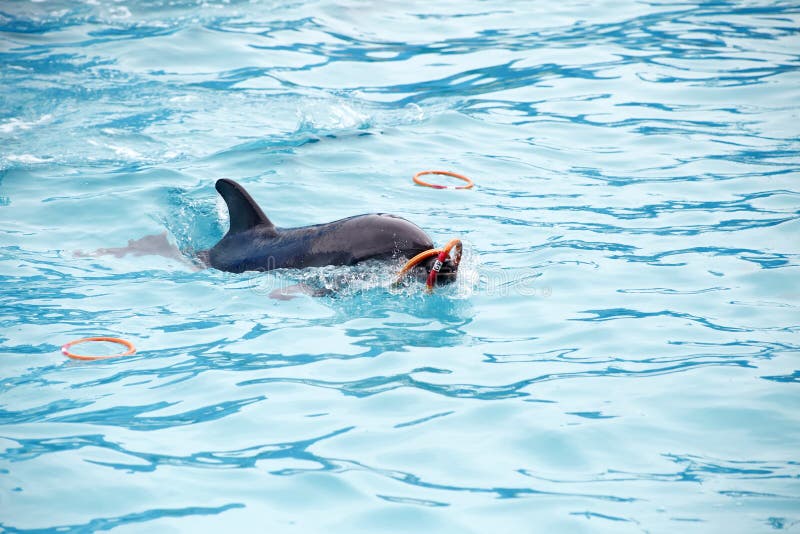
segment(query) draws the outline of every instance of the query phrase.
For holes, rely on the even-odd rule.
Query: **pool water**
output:
[[[800,10],[796,2],[545,2],[169,1],[62,1],[0,3],[0,490],[0,530],[7,532],[522,532],[763,532],[800,527]],[[458,236],[467,249],[458,282],[427,295],[418,280],[393,290],[396,262],[240,275],[193,267],[192,255],[213,245],[227,230],[227,213],[213,186],[223,176],[242,182],[278,227],[316,224],[366,212],[391,212],[421,225],[440,246]],[[135,356],[92,362],[67,360],[59,347],[72,339],[100,335],[124,337],[137,345]],[[476,181],[473,191],[436,190],[413,185],[411,175],[426,168],[461,172]],[[162,232],[185,256],[92,254]],[[273,297],[297,283],[328,291],[325,296]]]

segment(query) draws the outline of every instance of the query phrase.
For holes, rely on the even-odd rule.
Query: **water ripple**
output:
[[[199,515],[213,515],[220,514],[232,509],[245,508],[243,503],[231,503],[225,505],[214,507],[157,508],[151,509],[137,513],[126,514],[118,517],[96,518],[83,524],[60,525],[45,529],[36,529],[18,528],[5,524],[0,524],[6,533],[29,533],[48,532],[54,530],[59,532],[74,533],[110,530],[122,525],[140,523],[173,517],[178,518]]]
[[[483,3],[388,3],[153,0],[137,2],[54,0],[0,5],[0,208],[5,215],[0,234],[0,473],[0,531],[81,532],[139,525],[180,530],[250,524],[277,531],[493,531],[537,524],[552,532],[618,529],[666,532],[695,523],[708,531],[788,529],[799,523],[796,405],[798,334],[798,95],[800,6],[781,0],[595,6],[570,0],[547,9],[535,3],[488,7]],[[221,176],[241,181],[280,227],[315,224],[367,212],[393,212],[423,227],[438,245],[459,236],[468,248],[459,282],[425,296],[421,282],[389,288],[400,263],[234,275],[199,268],[194,258],[225,234],[228,216],[212,185]],[[103,334],[126,337],[138,347],[134,356],[95,362],[70,361],[58,349],[70,339]],[[471,191],[435,191],[412,185],[411,175],[427,167],[461,171],[476,181]],[[169,258],[121,253],[134,240],[161,233],[182,252]],[[269,295],[300,283],[326,294],[277,300]]]

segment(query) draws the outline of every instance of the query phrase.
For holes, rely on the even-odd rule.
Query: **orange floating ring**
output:
[[[474,185],[473,181],[469,178],[463,175],[451,171],[431,170],[427,170],[425,171],[420,171],[413,176],[413,180],[416,184],[436,189],[471,189]],[[441,175],[453,177],[464,181],[468,184],[461,186],[457,186],[455,187],[437,184],[433,184],[423,181],[419,177],[424,175]]]
[[[77,360],[89,361],[107,359],[132,355],[136,352],[134,345],[130,342],[123,339],[112,337],[89,337],[72,341],[62,346],[61,350],[64,355]],[[105,356],[91,356],[75,354],[69,351],[72,346],[86,342],[112,342],[126,347],[127,351],[123,353]]]
[[[434,286],[443,263],[449,255],[452,249],[455,248],[456,252],[454,258],[454,262],[456,270],[460,262],[462,254],[462,242],[458,239],[453,239],[448,242],[439,254],[430,271],[426,284],[426,289],[428,293],[432,292]]]
[[[430,249],[416,255],[405,264],[399,272],[393,285],[398,285],[409,271],[425,260],[442,252],[442,249]]]
[[[394,283],[395,287],[399,284],[407,273],[422,262],[436,255],[437,259],[433,266],[426,282],[426,288],[428,292],[432,291],[439,273],[444,262],[449,255],[452,249],[455,248],[454,263],[456,270],[460,264],[463,248],[460,239],[452,239],[444,248],[432,249],[417,254],[406,263],[399,272]]]

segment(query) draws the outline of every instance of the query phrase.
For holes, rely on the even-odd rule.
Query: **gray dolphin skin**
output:
[[[258,205],[241,185],[231,179],[221,179],[216,182],[216,189],[227,204],[230,222],[229,230],[219,242],[208,251],[207,259],[210,266],[223,271],[238,273],[246,271],[263,271],[281,268],[299,268],[330,265],[351,265],[370,259],[410,258],[421,252],[435,247],[431,238],[415,224],[394,215],[379,213],[354,216],[328,223],[294,228],[278,228],[271,222]]]

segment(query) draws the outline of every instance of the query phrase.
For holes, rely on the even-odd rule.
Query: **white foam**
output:
[[[117,155],[122,157],[132,159],[141,158],[141,154],[135,150],[127,147],[117,145],[113,145],[109,144],[108,147],[112,149]]]
[[[112,18],[116,18],[121,19],[130,18],[132,15],[131,11],[125,6],[117,6],[109,9],[109,16]]]
[[[32,164],[45,163],[51,160],[48,158],[42,158],[35,156],[31,154],[19,154],[21,155],[12,154],[7,157],[7,160],[13,162],[27,164]]]
[[[0,132],[5,133],[10,133],[16,130],[29,130],[35,126],[49,122],[52,118],[51,114],[47,114],[34,121],[24,121],[18,118],[13,118],[6,122],[7,123],[0,124]]]
[[[178,103],[185,103],[196,102],[200,99],[195,95],[182,95],[180,96],[176,96],[169,99],[169,102]]]
[[[298,109],[300,127],[312,128],[318,130],[350,129],[367,126],[370,119],[369,115],[361,112],[344,102],[331,103],[325,100],[313,100],[305,102],[305,108]]]

